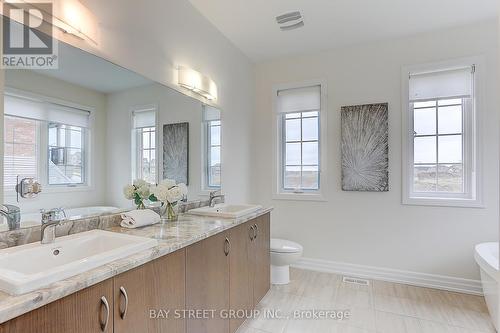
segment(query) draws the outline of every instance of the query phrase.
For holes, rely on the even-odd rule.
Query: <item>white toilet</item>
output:
[[[288,284],[290,282],[289,265],[301,258],[303,251],[303,247],[299,244],[288,240],[278,239],[271,239],[270,248],[271,272],[271,283],[278,285]]]

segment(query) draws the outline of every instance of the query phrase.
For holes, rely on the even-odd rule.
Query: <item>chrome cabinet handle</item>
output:
[[[253,241],[255,237],[255,230],[254,226],[251,226],[249,234],[250,240]]]
[[[224,251],[225,256],[228,256],[230,251],[230,242],[228,238],[226,236],[225,240]]]
[[[110,313],[109,308],[109,304],[105,296],[102,296],[101,299],[101,307],[104,306],[105,310],[105,316],[104,321],[102,320],[101,315],[99,315],[100,319],[99,317],[100,327],[102,332],[105,332],[107,328],[109,320],[109,315]]]
[[[125,301],[125,306],[123,311],[121,311],[121,303],[120,306],[120,315],[121,319],[125,319],[127,313],[128,307],[129,302],[128,295],[125,288],[122,285],[119,290],[120,290],[120,294],[124,297]]]
[[[258,226],[257,224],[254,224],[255,231],[254,238],[255,239],[257,238],[258,234],[259,231]]]

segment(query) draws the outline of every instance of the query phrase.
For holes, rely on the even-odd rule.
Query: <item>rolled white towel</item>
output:
[[[142,210],[134,210],[127,212],[121,214],[122,221],[120,226],[127,228],[135,228],[155,224],[160,222],[160,215],[153,211],[149,209],[144,209]]]

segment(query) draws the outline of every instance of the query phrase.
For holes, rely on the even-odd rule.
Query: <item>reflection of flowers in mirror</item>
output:
[[[129,184],[124,187],[123,191],[125,198],[129,200],[133,200],[138,209],[145,209],[144,200],[148,199],[151,201],[156,201],[151,193],[151,188],[152,184],[150,184],[143,180],[139,179],[133,182],[133,184]]]

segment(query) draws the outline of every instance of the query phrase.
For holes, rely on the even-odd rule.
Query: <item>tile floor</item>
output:
[[[333,274],[294,269],[291,272],[292,283],[285,286],[272,286],[271,290],[257,307],[262,312],[258,318],[247,320],[237,333],[303,333],[307,332],[320,333],[477,333],[494,332],[483,297],[392,283],[379,281],[370,281],[369,287],[343,283],[341,276]],[[341,320],[329,319],[296,319],[292,318],[272,319],[263,315],[266,309],[281,309],[283,314],[293,314],[295,310],[319,310],[350,311],[350,318]]]

